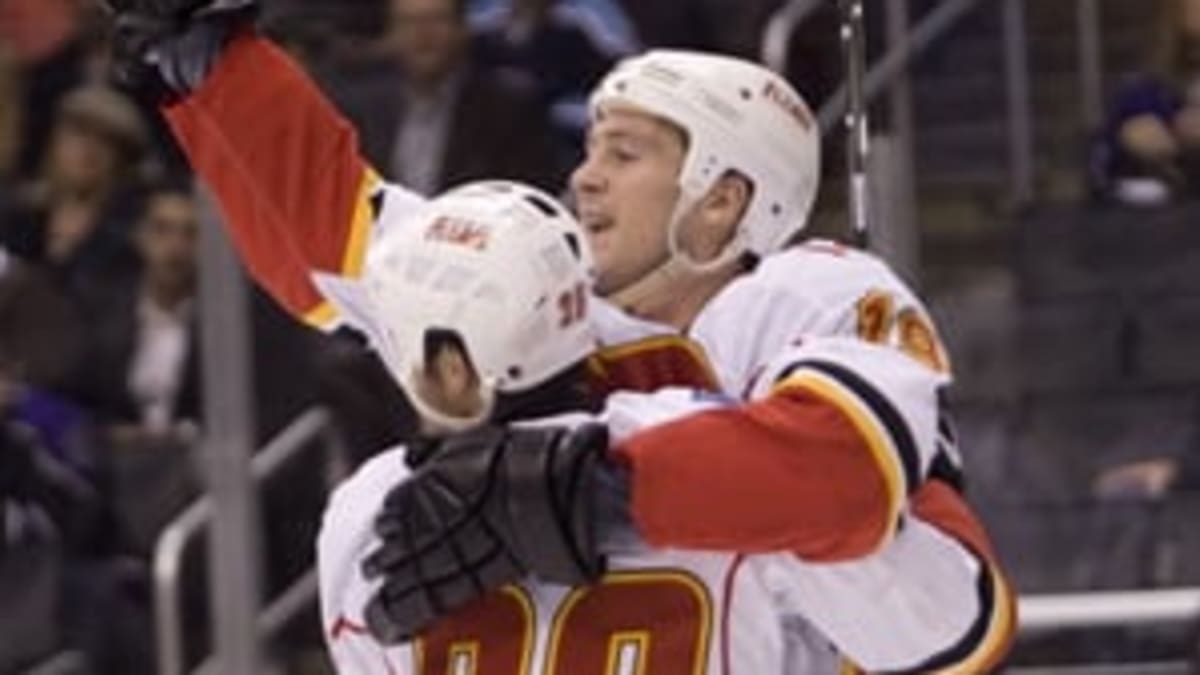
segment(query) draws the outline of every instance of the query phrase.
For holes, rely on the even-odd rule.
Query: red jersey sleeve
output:
[[[703,412],[635,434],[615,450],[631,468],[633,517],[641,534],[651,546],[725,550],[754,553],[790,550],[811,560],[838,560],[856,557],[874,550],[894,526],[886,483],[866,439],[844,412],[815,394],[801,389],[788,389],[746,406]]]
[[[911,493],[922,483],[936,440],[938,379],[897,351],[853,339],[797,347],[782,357],[755,401],[697,414],[633,435],[617,451],[631,465],[633,515],[646,540],[653,545],[756,553],[791,551],[810,561],[848,560],[874,551],[890,539]]]
[[[192,95],[163,107],[163,113],[196,172],[216,196],[240,256],[256,280],[293,313],[320,325],[332,313],[311,281],[312,270],[355,277],[360,270],[370,226],[378,208],[378,177],[359,156],[356,133],[284,52],[248,29],[233,38],[209,75]]]

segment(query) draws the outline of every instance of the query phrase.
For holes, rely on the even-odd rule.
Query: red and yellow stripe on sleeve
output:
[[[920,461],[913,434],[897,408],[870,382],[842,365],[827,361],[811,360],[794,364],[775,386],[774,394],[790,391],[801,391],[817,398],[838,411],[850,422],[871,461],[872,470],[882,481],[886,506],[879,514],[877,547],[887,541],[906,503],[909,493],[920,481]]]
[[[789,551],[814,562],[852,559],[874,551],[893,529],[894,501],[901,479],[881,469],[879,430],[865,431],[856,413],[826,391],[799,380],[787,383],[766,399],[738,406],[706,411],[634,434],[615,450],[630,466],[633,517],[641,535],[653,546],[759,553]]]

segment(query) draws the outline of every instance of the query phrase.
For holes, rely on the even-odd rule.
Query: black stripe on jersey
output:
[[[940,479],[953,487],[962,495],[966,491],[966,479],[961,463],[961,456],[958,446],[958,434],[944,389],[938,395],[939,411],[937,429],[936,451],[929,473],[930,477]]]
[[[995,606],[995,589],[990,567],[985,563],[980,567],[977,591],[980,603],[979,614],[964,637],[949,648],[932,656],[913,668],[893,671],[886,671],[887,675],[905,675],[931,672],[950,667],[963,662],[981,647],[988,633]]]
[[[372,221],[378,221],[383,209],[385,198],[385,194],[383,190],[376,190],[369,198],[369,205],[371,209],[372,217]]]
[[[929,478],[939,480],[950,486],[956,492],[961,495],[965,493],[966,482],[964,473],[949,457],[945,452],[939,450],[932,462],[929,472]]]
[[[789,366],[776,381],[782,381],[799,369],[811,369],[830,377],[854,392],[861,401],[865,403],[886,428],[898,451],[906,480],[907,492],[911,495],[921,483],[920,460],[913,434],[902,416],[892,403],[876,388],[860,375],[839,364],[823,360],[813,360],[798,361]]]

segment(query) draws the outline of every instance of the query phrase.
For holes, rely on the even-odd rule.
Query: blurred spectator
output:
[[[73,0],[0,0],[0,41],[9,46],[19,58],[20,62],[25,65],[37,64],[58,53],[77,36],[80,3]]]
[[[284,17],[302,18],[313,24],[323,24],[319,27],[297,27],[303,30],[317,30],[342,37],[357,38],[361,49],[363,38],[378,37],[385,24],[388,0],[340,0],[334,3],[327,0],[274,0],[263,5],[263,16],[270,24]],[[290,24],[293,18],[285,18],[284,22]]]
[[[60,533],[74,550],[92,550],[100,545],[87,533],[94,528],[78,526],[77,517],[93,522],[88,514],[60,508],[64,500],[47,498],[52,492],[36,492],[46,485],[64,487],[69,494],[90,492],[99,474],[91,450],[86,415],[71,403],[49,391],[49,387],[60,385],[81,354],[80,323],[74,307],[39,271],[14,259],[0,248],[0,456],[0,495],[29,497],[40,495]],[[37,482],[38,477],[54,479]],[[89,494],[84,502],[96,498]]]
[[[16,62],[10,51],[6,49],[4,43],[0,41],[0,202],[3,198],[5,181],[12,180],[16,170],[21,141],[22,110],[20,104],[21,81]]]
[[[188,184],[161,184],[150,191],[132,234],[139,265],[134,276],[95,286],[80,296],[86,322],[87,349],[71,390],[92,414],[102,441],[112,501],[125,547],[148,556],[162,527],[197,493],[193,456],[199,410],[199,384],[195,312],[196,252],[197,227],[195,206]]]
[[[139,265],[134,276],[92,289],[84,296],[89,350],[77,383],[81,400],[89,406],[111,439],[119,446],[169,439],[190,441],[198,414],[198,389],[194,320],[197,226],[195,205],[188,186],[166,184],[151,190],[132,234]]]
[[[706,0],[681,0],[672,3],[648,2],[641,0],[621,0],[620,5],[634,25],[640,42],[647,47],[715,50],[717,45],[717,32]],[[739,11],[737,16],[742,16],[743,12]]]
[[[136,106],[119,93],[97,85],[77,89],[63,99],[56,116],[51,141],[38,179],[18,188],[7,205],[0,205],[0,240],[13,254],[50,269],[57,280],[69,288],[85,287],[99,278],[126,272],[132,262],[122,229],[135,206],[133,186],[138,164],[146,147],[146,130]]]
[[[387,43],[393,57],[355,78],[333,94],[358,127],[367,157],[389,177],[427,195],[470,179],[501,178],[524,180],[554,190],[562,178],[555,170],[558,155],[546,130],[545,114],[533,93],[512,78],[478,69],[468,59],[468,33],[462,0],[392,0]]]
[[[1191,491],[1200,490],[1200,462],[1193,457],[1175,458],[1160,457],[1125,463],[1101,472],[1094,482],[1094,492],[1099,498],[1110,499],[1131,498],[1153,500],[1161,499],[1176,491]]]
[[[574,148],[579,146],[587,122],[586,97],[594,85],[620,58],[634,52],[638,47],[629,37],[611,29],[595,13],[575,4],[558,0],[511,0],[478,17],[475,22],[477,59],[485,65],[509,68],[528,74],[539,87],[543,100],[551,108],[552,121]]]
[[[140,567],[113,555],[115,540],[108,507],[97,485],[47,450],[38,431],[22,421],[22,405],[34,393],[7,368],[0,368],[0,586],[5,592],[4,622],[11,620],[20,630],[0,632],[0,665],[25,667],[48,656],[48,650],[74,649],[80,656],[80,672],[106,675],[151,673],[149,614],[132,587],[144,579]]]
[[[39,443],[59,461],[89,480],[97,481],[102,472],[92,448],[89,423],[85,412],[55,392],[62,389],[81,356],[83,346],[80,318],[73,303],[37,269],[23,263],[0,249],[0,381],[0,410],[37,433]]]
[[[24,386],[7,372],[0,370],[0,513],[6,503],[9,509],[34,506],[48,519],[47,524],[53,527],[56,539],[74,553],[87,555],[105,548],[102,530],[104,508],[98,490],[70,467],[58,461],[41,443],[36,431],[13,415]],[[0,550],[6,539],[0,536]]]
[[[18,170],[21,176],[29,176],[36,172],[50,136],[55,112],[63,96],[85,80],[85,49],[80,22],[81,7],[85,4],[76,0],[0,0],[0,44],[6,47],[24,73],[21,95],[14,101],[21,109],[21,146],[18,159]]]
[[[62,649],[64,640],[58,618],[62,584],[61,565],[63,554],[55,519],[36,498],[48,494],[52,495],[51,504],[60,506],[79,497],[75,508],[67,508],[66,524],[73,523],[77,514],[87,513],[92,497],[86,490],[76,490],[75,481],[59,482],[60,472],[52,469],[41,453],[32,434],[5,419],[0,424],[0,595],[4,600],[4,611],[0,613],[0,672],[9,673],[24,672]],[[7,385],[0,380],[0,396]]]
[[[628,5],[632,0],[562,0],[562,4],[585,14],[590,20],[598,23],[600,29],[609,34],[617,41],[632,44],[638,42],[639,27]],[[511,7],[513,0],[468,0],[467,4],[470,23],[474,26],[479,20],[485,20],[496,11]]]
[[[1129,77],[1115,97],[1093,151],[1091,171],[1095,192],[1134,205],[1152,205],[1200,195],[1200,0],[1174,0],[1165,3],[1159,48],[1151,68]]]
[[[79,318],[72,303],[37,269],[13,257],[0,248],[0,361],[18,369],[21,380],[40,388],[58,388],[78,361],[82,344]]]

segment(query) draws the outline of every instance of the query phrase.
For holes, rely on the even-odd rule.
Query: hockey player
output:
[[[401,382],[434,435],[477,429],[383,454],[367,463],[332,495],[318,543],[322,614],[331,655],[341,673],[605,673],[609,672],[798,674],[839,673],[839,659],[849,657],[873,670],[931,670],[957,662],[961,672],[982,672],[990,662],[963,657],[987,644],[993,654],[1012,618],[1000,574],[955,537],[956,528],[906,515],[905,526],[882,551],[852,562],[813,564],[791,555],[649,549],[639,541],[625,511],[622,468],[605,453],[609,433],[619,443],[641,429],[699,410],[718,410],[729,401],[689,388],[665,388],[649,394],[619,392],[606,397],[595,381],[598,360],[615,366],[620,355],[594,353],[588,304],[573,304],[580,288],[590,284],[589,253],[577,224],[553,199],[518,184],[492,182],[462,187],[434,200],[371,250],[364,275],[373,336],[389,369]],[[849,338],[817,338],[794,350],[795,359],[848,371],[871,385],[905,418],[932,417],[940,378],[892,349]],[[546,479],[556,485],[555,500],[578,502],[601,536],[595,540],[607,553],[607,571],[585,587],[546,583],[540,574],[576,567],[578,557],[601,561],[600,556],[558,548],[559,506],[523,504],[504,495],[538,488]],[[456,513],[459,497],[487,516],[456,522],[468,531],[454,541],[429,542],[439,563],[423,569],[417,586],[397,585],[380,572],[393,564],[377,533],[399,530],[416,539],[437,528],[439,515]],[[496,456],[491,472],[505,477],[503,490],[460,493],[480,442],[513,448]],[[396,615],[426,616],[436,607],[445,615],[420,634],[397,633]],[[519,582],[460,606],[463,585],[488,588],[498,580]],[[842,430],[830,423],[809,441],[835,443]],[[553,416],[504,428],[495,424],[535,416]],[[384,504],[398,517],[376,521]],[[548,467],[534,448],[550,448]]]
[[[838,371],[810,377],[800,366],[786,386],[772,387],[803,335],[852,335],[898,346],[949,380],[945,355],[920,303],[875,258],[823,244],[774,251],[804,225],[816,188],[817,132],[803,103],[783,80],[749,63],[696,54],[655,52],[619,67],[597,92],[588,158],[573,182],[587,231],[596,248],[601,289],[644,322],[610,310],[594,312],[599,337],[606,343],[682,328],[713,358],[722,388],[743,403],[686,417],[628,438],[618,449],[629,466],[632,517],[640,535],[651,545],[723,551],[777,552],[811,562],[851,560],[876,551],[896,534],[900,514],[910,498],[914,509],[951,509],[952,489],[926,480],[938,455],[917,453],[891,415],[871,408],[875,399]],[[164,113],[195,167],[218,196],[242,256],[254,277],[290,310],[318,326],[364,323],[360,268],[371,242],[422,203],[413,193],[382,183],[358,157],[354,133],[280,51],[255,35],[243,20],[249,1],[126,0],[118,15],[119,63],[150,71],[162,89]],[[836,420],[850,440],[840,447],[803,443],[818,418]],[[419,564],[421,553],[393,540],[395,560]]]

